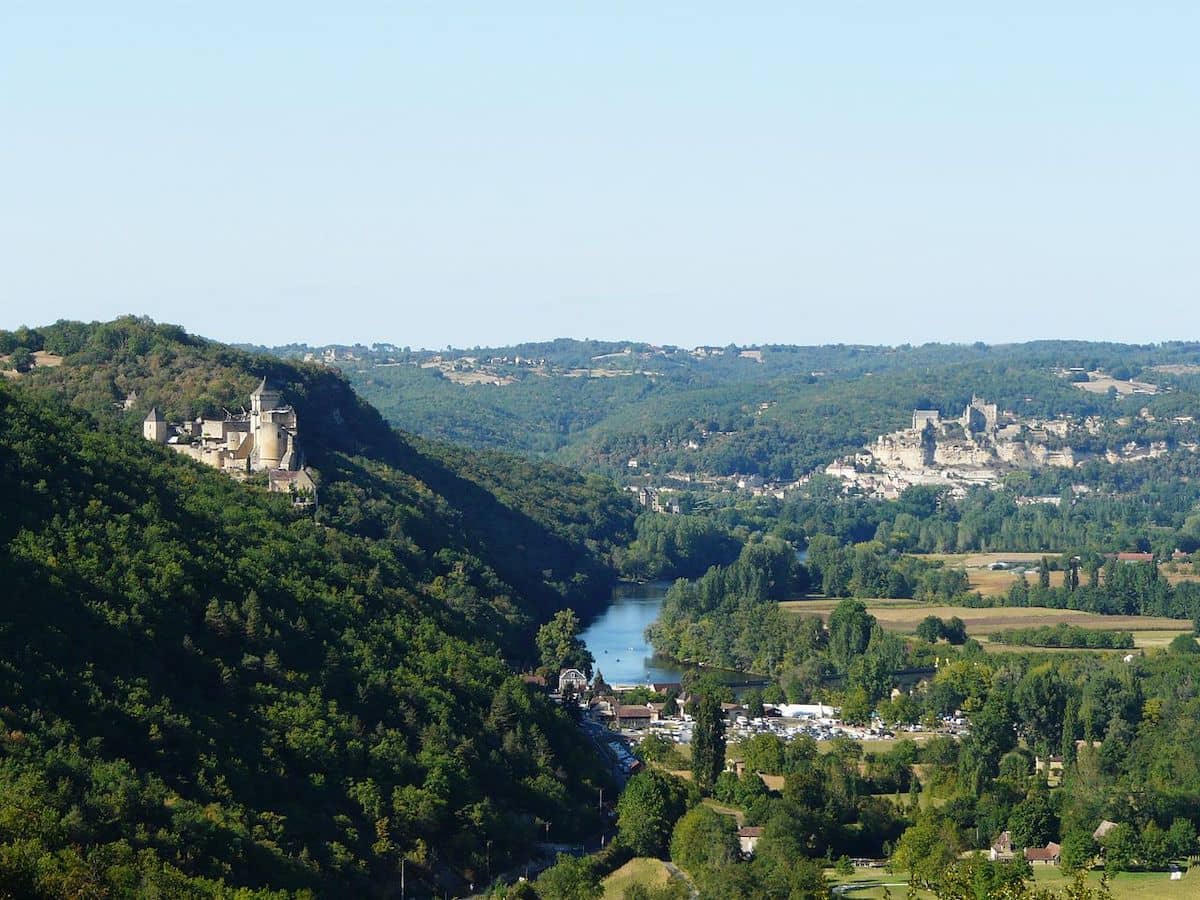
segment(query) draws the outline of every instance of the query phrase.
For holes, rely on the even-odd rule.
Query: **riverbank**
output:
[[[678,683],[687,671],[700,671],[713,673],[733,687],[749,687],[770,684],[770,679],[757,673],[748,673],[679,661],[658,654],[645,636],[647,627],[658,619],[671,582],[662,581],[642,583],[623,582],[613,587],[611,604],[581,632],[580,637],[594,657],[594,669],[603,675],[605,682],[614,686],[628,686],[669,683]]]

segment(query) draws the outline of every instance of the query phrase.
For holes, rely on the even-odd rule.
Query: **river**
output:
[[[670,581],[643,583],[622,583],[613,588],[611,604],[580,636],[595,658],[595,667],[609,684],[677,683],[688,667],[657,655],[645,636],[645,629],[658,618]],[[760,676],[709,669],[728,681],[757,680]],[[796,553],[799,562],[807,561],[807,548]]]
[[[614,588],[611,605],[580,636],[595,658],[595,667],[609,684],[624,684],[656,682],[678,682],[685,669],[672,661],[657,656],[645,636],[646,627],[657,619],[670,584],[665,581],[643,584],[621,583]]]

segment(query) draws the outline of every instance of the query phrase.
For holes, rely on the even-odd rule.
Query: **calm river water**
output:
[[[595,657],[595,667],[609,684],[623,684],[659,682],[678,682],[686,668],[656,655],[644,635],[647,626],[657,619],[671,583],[664,581],[643,584],[621,583],[613,589],[611,606],[581,634],[581,638]],[[729,681],[758,677],[735,672],[709,669]],[[803,563],[807,557],[807,549],[797,552],[797,558]]]
[[[668,660],[657,657],[644,635],[646,627],[658,618],[669,582],[657,582],[645,584],[622,584],[614,588],[612,602],[605,612],[580,635],[595,658],[595,667],[609,684],[660,682],[678,682],[684,669]]]

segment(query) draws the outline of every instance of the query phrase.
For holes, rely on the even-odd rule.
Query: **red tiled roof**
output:
[[[618,717],[623,718],[651,718],[651,710],[643,706],[623,706],[618,707]]]
[[[1025,858],[1030,861],[1049,861],[1059,858],[1061,854],[1061,846],[1055,843],[1051,842],[1044,848],[1029,848],[1025,849],[1024,854]]]

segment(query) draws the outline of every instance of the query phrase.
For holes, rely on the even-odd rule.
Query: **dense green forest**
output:
[[[190,335],[178,327],[129,317],[107,323],[62,322],[33,330],[0,333],[0,350],[17,340],[64,356],[63,366],[36,368],[19,379],[23,390],[58,399],[92,415],[99,426],[135,435],[147,410],[154,404],[173,422],[243,407],[258,380],[265,376],[283,388],[286,401],[296,408],[304,454],[321,481],[319,521],[374,540],[391,539],[415,551],[410,561],[432,559],[428,574],[465,579],[480,593],[520,592],[513,621],[532,611],[543,620],[564,603],[587,615],[607,600],[613,550],[628,544],[634,515],[628,501],[602,479],[585,477],[565,468],[496,452],[479,453],[397,432],[333,368],[291,364]],[[488,566],[482,567],[454,559],[456,553],[485,550]],[[121,409],[121,401],[133,391],[138,400],[130,410]],[[526,635],[536,629],[526,620]]]
[[[6,586],[0,624],[0,883],[18,895],[216,896],[229,887],[386,896],[395,892],[402,859],[412,894],[486,878],[487,868],[523,858],[537,835],[577,840],[596,829],[595,796],[607,777],[569,719],[512,673],[537,659],[531,636],[556,610],[595,608],[608,593],[613,548],[631,540],[633,513],[625,499],[602,482],[547,465],[411,440],[392,431],[334,372],[259,358],[138,319],[95,326],[60,325],[38,330],[42,346],[66,355],[59,368],[39,367],[0,389],[0,574]],[[297,409],[305,451],[320,480],[320,511],[314,516],[253,485],[244,485],[141,439],[137,421],[152,402],[181,417],[237,404],[264,373],[277,380]],[[142,408],[125,413],[113,404],[135,390]]]

